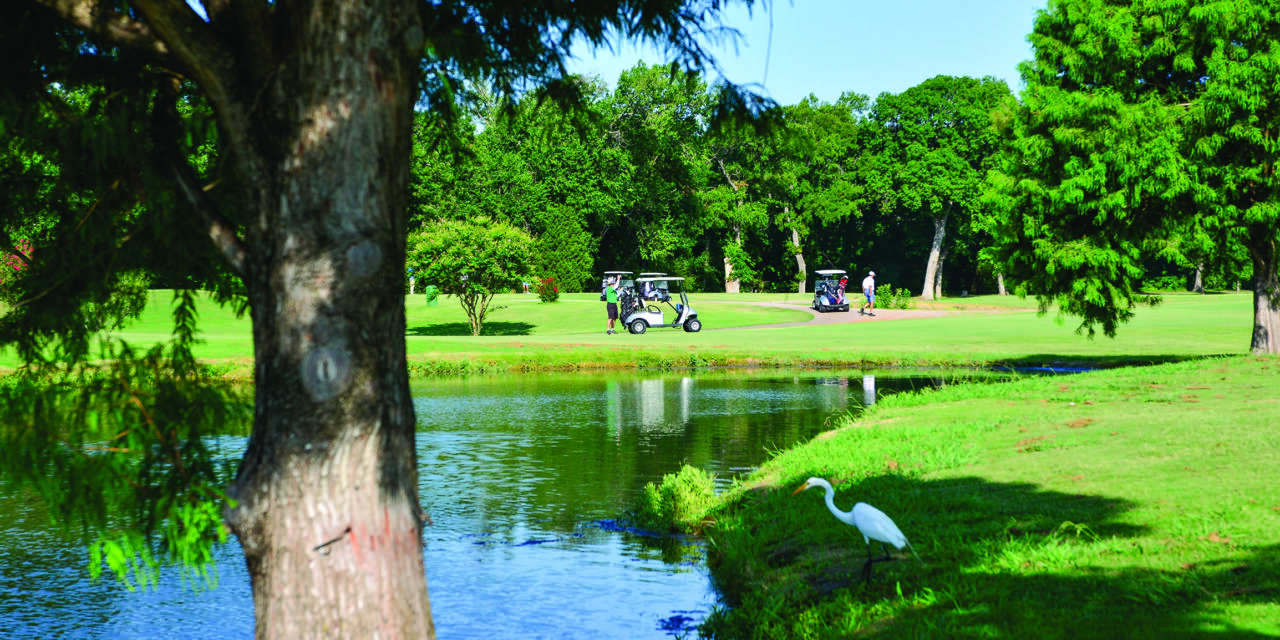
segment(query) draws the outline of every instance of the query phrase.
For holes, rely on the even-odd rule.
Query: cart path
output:
[[[814,316],[810,321],[800,322],[767,324],[715,329],[709,329],[704,326],[704,330],[728,330],[774,328],[821,324],[843,324],[859,322],[887,321],[939,317],[958,314],[987,313],[993,314],[1026,311],[1021,309],[939,310],[889,309],[877,309],[874,316],[862,315],[852,308],[847,312],[817,312],[808,304],[801,302],[772,302],[714,301],[704,300],[699,304],[732,304],[761,306],[805,311]]]

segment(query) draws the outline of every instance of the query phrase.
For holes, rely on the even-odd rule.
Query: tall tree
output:
[[[790,236],[789,250],[795,258],[797,291],[804,294],[808,276],[804,250],[811,233],[858,215],[860,206],[866,203],[865,184],[859,176],[859,163],[864,156],[858,135],[870,102],[865,95],[846,92],[834,103],[824,103],[811,95],[797,104],[785,108],[786,137],[778,143],[770,193],[780,210],[774,213],[775,224]],[[832,268],[845,265],[819,265]]]
[[[258,637],[434,636],[422,559],[414,417],[407,380],[403,286],[414,104],[456,119],[461,77],[482,79],[506,95],[545,85],[548,95],[569,103],[582,97],[575,84],[562,82],[569,45],[580,38],[601,46],[617,33],[655,41],[685,68],[695,71],[711,65],[698,39],[712,34],[726,2],[565,2],[561,0],[354,0],[328,1],[208,0],[196,6],[175,0],[23,0],[0,29],[6,60],[0,81],[0,125],[22,137],[38,128],[36,112],[84,135],[62,141],[89,159],[120,158],[124,164],[98,162],[96,176],[117,172],[77,223],[62,226],[68,237],[95,238],[116,248],[132,241],[118,232],[122,212],[151,218],[152,244],[197,258],[215,249],[226,275],[242,285],[252,321],[255,351],[253,432],[229,493],[235,502],[225,518],[243,547],[254,593]],[[33,359],[74,324],[46,322],[82,291],[66,281],[45,281],[48,286],[6,318],[6,335]],[[69,79],[97,78],[91,113],[105,114],[98,128],[85,127],[77,111],[63,108]],[[213,166],[191,164],[192,148],[208,130],[218,152]],[[204,253],[182,249],[201,235],[208,244]],[[72,256],[46,251],[39,260],[71,262]],[[726,108],[752,104],[730,90]]]
[[[1012,97],[1006,83],[992,78],[976,79],[965,77],[936,76],[899,94],[881,94],[871,110],[869,118],[876,126],[869,130],[867,181],[882,209],[900,208],[929,217],[933,230],[921,296],[930,300],[941,294],[941,263],[945,256],[944,242],[949,218],[968,216],[978,206],[984,187],[984,179],[1000,140],[991,125],[991,113]]]
[[[703,78],[682,74],[673,75],[668,68],[641,63],[622,73],[606,112],[605,129],[606,141],[627,155],[627,183],[619,225],[602,230],[602,254],[615,258],[620,265],[647,262],[661,272],[691,274],[708,221],[698,196],[710,178],[705,139],[712,101]]]
[[[1025,108],[1008,124],[1009,151],[996,178],[1012,206],[999,234],[998,256],[1024,289],[1037,295],[1042,310],[1056,302],[1064,312],[1079,316],[1091,335],[1099,325],[1107,336],[1132,316],[1134,305],[1155,300],[1140,291],[1145,248],[1180,235],[1192,216],[1226,242],[1235,239],[1249,252],[1253,265],[1254,318],[1250,348],[1257,353],[1280,353],[1280,190],[1276,170],[1280,92],[1271,81],[1280,67],[1280,7],[1266,0],[1232,0],[1151,2],[1140,0],[1052,0],[1038,16],[1031,38],[1036,60],[1023,66]]]

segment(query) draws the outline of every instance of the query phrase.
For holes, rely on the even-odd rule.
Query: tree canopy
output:
[[[1031,39],[1037,59],[1024,65],[1024,106],[1005,125],[1008,152],[996,177],[1006,218],[997,231],[997,256],[1024,291],[1038,296],[1043,310],[1053,303],[1082,319],[1082,329],[1114,335],[1118,325],[1132,316],[1134,305],[1157,300],[1143,291],[1145,246],[1203,233],[1218,246],[1242,245],[1252,257],[1255,321],[1251,341],[1254,352],[1277,352],[1280,327],[1276,281],[1280,219],[1275,178],[1277,92],[1268,84],[1279,61],[1280,15],[1272,2],[1241,2],[1053,0],[1037,19]]]

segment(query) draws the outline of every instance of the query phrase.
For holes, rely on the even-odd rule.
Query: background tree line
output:
[[[532,277],[552,277],[568,291],[593,289],[602,271],[613,269],[649,270],[684,275],[703,291],[806,291],[818,268],[876,269],[881,279],[928,299],[945,294],[1006,292],[995,240],[1012,209],[996,170],[1003,150],[1010,149],[1009,126],[1024,109],[1000,79],[938,76],[898,94],[885,93],[874,99],[848,92],[831,104],[813,97],[774,109],[777,126],[762,132],[750,127],[709,127],[715,89],[696,76],[683,76],[642,62],[622,74],[611,91],[601,79],[581,79],[588,99],[573,113],[534,98],[507,102],[485,87],[471,88],[479,98],[467,116],[450,122],[452,145],[440,144],[438,114],[420,111],[415,128],[411,225],[421,227],[443,220],[485,219],[514,226],[531,235]],[[1196,273],[1198,286],[1224,288],[1248,280],[1249,269],[1241,260],[1206,260],[1212,240],[1190,227],[1183,234],[1144,243],[1139,259],[1145,286],[1163,289],[1187,287]]]
[[[602,271],[613,269],[649,270],[684,275],[703,291],[805,291],[814,268],[876,269],[880,278],[932,297],[946,282],[956,290],[995,290],[995,270],[978,255],[987,244],[979,197],[999,140],[990,115],[1014,100],[1004,82],[939,76],[898,95],[884,94],[873,103],[868,97],[848,92],[832,104],[813,97],[772,110],[775,126],[763,131],[751,126],[710,126],[716,91],[697,75],[671,74],[667,68],[640,64],[622,74],[611,92],[600,79],[581,79],[587,100],[571,113],[543,100],[502,101],[484,86],[471,89],[480,98],[467,116],[444,124],[436,113],[420,111],[415,128],[411,225],[419,227],[443,220],[484,218],[521,228],[533,238],[534,277],[553,277],[569,291],[593,289]],[[450,127],[452,144],[439,144],[441,127]]]

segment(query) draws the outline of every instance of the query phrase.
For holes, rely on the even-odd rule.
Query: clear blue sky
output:
[[[936,75],[983,77],[991,76],[1005,80],[1016,94],[1021,88],[1016,66],[1033,55],[1026,37],[1031,31],[1036,12],[1044,7],[1047,0],[772,0],[772,44],[766,5],[758,0],[751,14],[736,5],[726,15],[725,23],[743,33],[736,50],[730,45],[710,48],[728,79],[739,84],[764,83],[763,93],[784,105],[795,104],[810,93],[830,103],[847,90],[875,97],[882,92],[898,93]],[[613,87],[620,73],[642,60],[652,65],[664,62],[658,53],[629,44],[615,47],[617,53],[578,47],[571,72],[599,76]],[[766,77],[766,50],[769,54]]]

